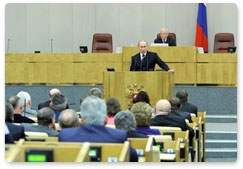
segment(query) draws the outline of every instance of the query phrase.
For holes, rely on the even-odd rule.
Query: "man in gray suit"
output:
[[[38,125],[29,124],[25,123],[20,124],[23,125],[25,129],[25,131],[38,132],[44,132],[48,134],[48,136],[53,137],[57,137],[59,133],[55,130],[55,115],[54,111],[51,108],[45,107],[41,109],[40,109],[37,115],[37,117]]]

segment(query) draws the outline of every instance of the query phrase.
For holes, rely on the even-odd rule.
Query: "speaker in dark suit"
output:
[[[154,71],[156,63],[157,64],[162,68],[160,69],[162,69],[166,71],[171,71],[173,72],[174,70],[169,68],[169,66],[161,59],[160,58],[157,54],[157,53],[147,51],[147,42],[144,40],[140,40],[138,44],[139,50],[140,52],[133,56],[132,56],[130,68],[130,71]]]

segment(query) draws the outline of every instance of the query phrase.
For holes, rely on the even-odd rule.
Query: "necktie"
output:
[[[142,61],[145,57],[145,56],[143,53],[142,57]]]

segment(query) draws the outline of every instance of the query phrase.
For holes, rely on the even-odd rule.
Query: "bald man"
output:
[[[61,92],[58,88],[52,88],[49,92],[49,100],[45,102],[38,104],[38,110],[39,110],[44,107],[49,107],[49,105],[51,101],[51,99],[52,99],[54,95],[59,94],[60,96]],[[69,108],[68,104],[67,107],[68,108]]]
[[[154,71],[156,63],[157,64],[158,64],[162,70],[168,71],[170,72],[174,72],[174,70],[169,68],[169,66],[162,60],[161,59],[157,54],[158,53],[150,52],[147,50],[147,46],[148,46],[146,41],[144,40],[140,40],[138,43],[139,53],[135,54],[137,55],[132,56],[131,64],[130,67],[130,71]]]
[[[174,40],[173,39],[168,37],[169,33],[167,29],[166,28],[162,28],[160,31],[160,38],[156,38],[154,41],[154,43],[166,43],[170,46],[176,46]]]
[[[190,127],[188,126],[183,117],[174,117],[176,116],[171,117],[170,115],[171,109],[171,105],[169,101],[164,99],[160,100],[156,103],[155,114],[156,112],[155,118],[151,119],[150,124],[152,126],[163,126],[176,127],[180,127],[182,131],[190,130],[189,131],[189,137],[190,139],[189,144],[192,145],[192,143],[191,141],[194,136],[194,130]]]
[[[59,127],[61,128],[65,128],[78,127],[80,124],[79,118],[77,112],[75,110],[71,109],[67,109],[63,111],[62,111],[59,117],[58,124],[59,122]]]

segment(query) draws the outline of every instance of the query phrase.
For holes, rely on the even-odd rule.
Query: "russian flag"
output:
[[[195,46],[199,47],[203,47],[205,53],[206,52],[207,54],[208,50],[208,40],[207,23],[207,14],[206,5],[203,3],[199,3],[198,6],[198,13],[197,20],[196,31]]]

